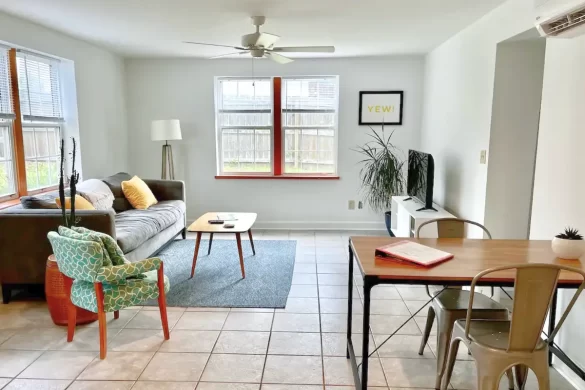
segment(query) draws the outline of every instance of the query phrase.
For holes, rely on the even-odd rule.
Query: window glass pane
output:
[[[53,126],[44,126],[28,127],[24,126],[23,129],[24,149],[26,162],[27,190],[36,190],[57,185],[60,156],[59,146],[60,140],[60,128]]]
[[[36,142],[35,141],[34,129],[32,128],[23,128],[23,136],[24,146],[25,158],[28,158],[27,159],[36,157],[35,146]]]
[[[271,172],[272,112],[272,81],[268,79],[257,80],[249,79],[219,79],[216,92],[218,97],[217,108],[217,125],[220,136],[218,140],[221,146],[221,163],[220,171],[227,173],[248,173]]]
[[[336,173],[336,151],[337,111],[338,77],[324,77],[322,78],[283,78],[283,127],[285,131],[285,173]]]
[[[309,129],[287,129],[285,132],[285,173],[335,173],[335,130]]]
[[[32,190],[40,188],[38,181],[37,175],[38,173],[36,160],[29,160],[27,159],[25,164],[26,168],[26,173],[27,189]]]
[[[270,130],[238,129],[222,130],[222,150],[223,172],[239,172],[244,173],[267,172],[271,172],[271,137]]]
[[[271,80],[254,80],[250,79],[244,80],[230,79],[232,80],[220,80],[219,83],[220,90],[219,103],[219,110],[248,110],[252,109],[259,110],[263,109],[268,110],[272,109],[271,88]]]
[[[16,193],[14,169],[14,164],[12,158],[12,137],[11,128],[7,126],[0,126],[0,197]]]
[[[59,183],[59,177],[60,159],[58,158],[51,158],[49,161],[49,169],[50,171],[49,182],[51,185],[55,185]]]
[[[283,109],[320,109],[337,110],[337,78],[332,78],[312,79],[283,79]]]
[[[46,129],[41,128],[39,129],[35,129],[35,137],[36,151],[37,157],[47,157],[49,153],[48,143],[48,139]]]

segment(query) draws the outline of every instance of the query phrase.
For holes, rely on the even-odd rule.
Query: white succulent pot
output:
[[[574,260],[578,259],[582,256],[585,251],[585,241],[581,240],[573,240],[563,239],[555,237],[552,241],[552,250],[559,258],[563,259],[567,259]]]

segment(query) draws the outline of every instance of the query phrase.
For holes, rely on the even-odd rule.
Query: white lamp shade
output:
[[[180,121],[177,119],[171,119],[169,120],[156,120],[152,121],[151,126],[151,137],[152,141],[182,140],[180,125]]]

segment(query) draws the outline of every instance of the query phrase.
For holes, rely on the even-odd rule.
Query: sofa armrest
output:
[[[147,179],[143,181],[149,186],[149,187],[153,193],[156,198],[160,201],[173,200],[181,200],[184,202],[186,201],[185,190],[185,185],[183,181],[175,180],[167,180]]]
[[[61,209],[20,209],[10,208],[0,212],[0,282],[9,284],[44,283],[45,264],[48,256],[53,253],[51,246],[47,237],[48,231],[56,231],[62,223]],[[76,215],[79,219],[78,225],[93,230],[105,233],[115,238],[115,212],[111,210],[77,210]]]

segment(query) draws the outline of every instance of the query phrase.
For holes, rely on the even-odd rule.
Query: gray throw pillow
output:
[[[113,207],[114,195],[110,189],[103,181],[96,179],[89,179],[77,185],[77,192],[94,206],[98,210],[108,210]]]
[[[121,186],[121,182],[130,180],[132,177],[129,173],[121,172],[114,175],[107,177],[101,180],[111,189],[115,199],[114,198],[113,207],[116,212],[121,212],[132,209],[132,206],[126,198],[122,190]]]
[[[24,196],[20,198],[20,201],[23,209],[58,209],[55,199],[59,197],[58,191],[53,191],[51,192],[28,196]],[[66,196],[69,196],[69,190],[66,190]]]

